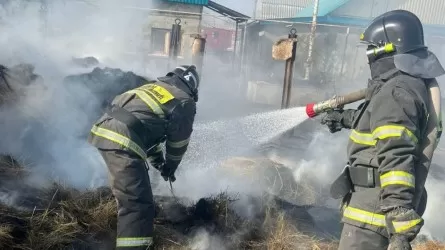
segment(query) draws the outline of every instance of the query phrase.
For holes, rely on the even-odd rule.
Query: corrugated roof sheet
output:
[[[172,2],[183,3],[188,4],[203,5],[207,5],[209,1],[210,0],[167,0],[165,1]]]
[[[350,1],[351,0],[319,0],[318,11],[318,16],[324,16],[335,10]],[[313,3],[308,6],[302,10],[298,12],[297,13],[296,17],[300,18],[301,17],[312,17],[314,8],[314,3]]]
[[[260,19],[269,19],[284,18],[288,18],[295,17],[295,13],[303,9],[310,4],[314,0],[258,0],[256,8],[256,17]]]
[[[400,8],[410,11],[416,14],[423,23],[430,24],[445,25],[445,0],[421,0],[423,1],[415,0],[411,0],[401,5]]]
[[[416,14],[423,23],[426,24],[445,25],[445,4],[445,0],[374,0],[370,1],[356,0],[352,0],[331,13],[334,16],[366,18],[372,18],[391,10],[402,9],[410,11]]]
[[[401,1],[407,1],[405,0],[393,0],[388,3],[387,0],[375,0],[377,1],[371,0],[366,1],[358,0],[360,1],[355,0],[351,0],[331,13],[330,15],[335,16],[347,17],[368,18],[372,18],[385,12],[389,8],[388,4],[394,4],[394,6],[399,5]]]

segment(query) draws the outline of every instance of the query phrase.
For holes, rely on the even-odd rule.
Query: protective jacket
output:
[[[343,208],[343,222],[359,227],[368,229],[388,237],[385,219],[385,213],[393,208],[402,207],[409,209],[416,209],[413,205],[415,190],[416,168],[419,158],[419,143],[425,135],[428,116],[427,110],[428,96],[426,84],[424,79],[411,76],[396,69],[392,56],[381,60],[371,65],[372,80],[369,81],[367,97],[355,112],[348,147],[349,173],[353,186],[353,191]],[[395,229],[402,230],[410,225],[406,223],[394,223]]]
[[[102,116],[95,124],[91,130],[88,140],[91,144],[98,148],[105,149],[124,149],[129,150],[143,159],[146,159],[152,162],[157,162],[164,157],[160,143],[166,142],[166,147],[165,164],[171,169],[176,169],[180,163],[187,149],[192,130],[194,119],[196,112],[196,103],[186,92],[173,85],[159,81],[146,84],[142,86],[119,95],[114,98],[111,109]]]

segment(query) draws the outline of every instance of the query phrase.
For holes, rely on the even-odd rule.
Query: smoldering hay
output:
[[[112,41],[120,37],[126,37],[122,23],[120,33],[115,29],[97,29],[103,27],[105,19],[93,20],[96,26],[83,26],[88,36],[77,33],[64,34],[61,30],[72,30],[79,27],[69,20],[76,19],[64,17],[64,22],[59,22],[64,12],[55,10],[63,8],[57,5],[53,6],[50,23],[60,23],[53,38],[45,39],[39,34],[40,24],[36,10],[38,7],[30,3],[25,12],[16,9],[10,13],[8,24],[13,28],[7,29],[7,35],[0,38],[2,44],[12,49],[0,52],[2,62],[9,66],[25,61],[33,63],[38,73],[44,76],[45,82],[41,87],[31,86],[29,92],[33,94],[21,105],[8,110],[2,110],[4,116],[9,118],[3,124],[5,129],[0,132],[5,139],[1,146],[2,152],[19,156],[30,162],[33,171],[38,174],[28,181],[44,186],[48,185],[47,178],[40,178],[42,175],[56,177],[74,187],[97,187],[106,182],[104,165],[96,151],[87,145],[82,137],[92,121],[96,118],[103,100],[88,87],[80,85],[62,85],[63,77],[69,74],[91,72],[87,70],[67,66],[73,55],[87,53],[98,57],[103,64],[117,66],[123,69],[138,68],[137,72],[142,72],[140,65],[124,63],[117,55],[113,58],[111,49],[117,46],[102,46],[94,44],[101,39],[92,39],[108,32],[118,35],[106,38],[106,42]],[[207,191],[219,191],[225,187],[233,185],[229,178],[224,179],[216,172],[207,172],[197,168],[193,179],[193,171],[180,173],[186,179],[189,172],[188,181],[176,184],[181,193],[197,198]],[[313,158],[307,156],[295,166],[295,179],[304,178],[301,174],[303,168],[307,172],[314,169],[320,169],[320,159],[313,160],[319,155],[313,154]],[[236,190],[245,190],[249,193],[260,193],[254,186],[248,186],[240,176]],[[329,162],[331,157],[323,158],[323,170],[333,170],[343,166]],[[124,14],[110,7],[108,14],[114,14],[116,22],[124,20],[129,14]],[[293,158],[279,150],[274,153],[285,156],[276,157],[288,167]],[[193,180],[195,184],[197,178],[207,183],[201,187],[189,185]],[[326,144],[313,142],[315,148],[323,148]],[[120,45],[118,51],[124,51],[126,46]],[[200,103],[201,110],[205,110],[205,104]],[[159,75],[165,72],[152,73],[151,76]],[[100,10],[95,9],[92,13],[99,14]],[[308,150],[308,156],[316,150]],[[225,180],[214,185],[216,180]],[[164,186],[163,190],[168,193],[168,189]],[[19,22],[26,17],[26,22]],[[72,8],[69,4],[65,8]],[[126,34],[133,34],[131,30]],[[341,148],[339,143],[336,147]]]

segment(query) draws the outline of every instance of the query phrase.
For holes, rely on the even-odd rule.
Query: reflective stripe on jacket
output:
[[[188,146],[188,142],[191,134],[194,118],[196,111],[196,104],[189,95],[178,88],[162,82],[157,82],[156,84],[150,83],[129,91],[117,96],[113,101],[112,104],[123,108],[130,112],[149,128],[156,126],[153,122],[155,120],[168,119],[170,125],[166,131],[162,131],[158,129],[153,129],[150,134],[144,135],[137,135],[128,129],[125,124],[105,114],[96,122],[92,129],[88,140],[93,145],[99,148],[112,149],[116,148],[123,149],[129,149],[143,159],[155,160],[156,158],[163,157],[162,149],[159,144],[152,144],[148,145],[144,138],[149,138],[149,141],[157,141],[163,137],[167,137],[167,144],[166,161],[174,162],[172,164],[179,164]],[[169,145],[174,145],[173,149],[169,149]],[[153,135],[154,131],[158,131]]]

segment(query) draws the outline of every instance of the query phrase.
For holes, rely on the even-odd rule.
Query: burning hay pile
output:
[[[0,156],[0,194],[3,202],[0,206],[0,249],[26,250],[77,249],[113,249],[116,223],[116,204],[110,190],[105,187],[92,191],[78,191],[56,183],[44,189],[38,189],[25,185],[27,171],[15,160],[8,156]],[[305,207],[296,206],[280,199],[269,195],[259,198],[251,197],[251,203],[259,204],[259,209],[251,219],[242,218],[234,212],[233,205],[238,197],[232,198],[225,193],[216,196],[202,199],[191,205],[174,197],[155,197],[156,204],[155,235],[155,249],[169,249],[173,250],[186,249],[215,249],[215,244],[219,243],[222,249],[321,249],[336,249],[336,242],[332,239],[323,240],[309,235],[311,220]],[[445,249],[438,243],[429,241],[426,245],[419,245],[418,249]]]
[[[56,183],[45,189],[36,189],[25,185],[23,181],[26,176],[24,168],[9,156],[2,156],[0,165],[1,177],[0,191],[3,203],[0,207],[0,249],[31,249],[35,250],[46,249],[112,249],[115,235],[116,215],[116,207],[114,199],[108,188],[100,188],[94,191],[81,192]],[[205,242],[220,239],[226,249],[294,249],[297,245],[305,249],[334,249],[332,245],[314,239],[299,232],[300,226],[298,220],[303,212],[302,208],[293,206],[281,200],[274,200],[267,197],[254,201],[264,203],[257,215],[249,220],[242,218],[234,212],[231,205],[237,201],[224,193],[217,196],[201,199],[192,205],[172,197],[156,197],[155,249],[207,249],[201,244],[213,244]]]

